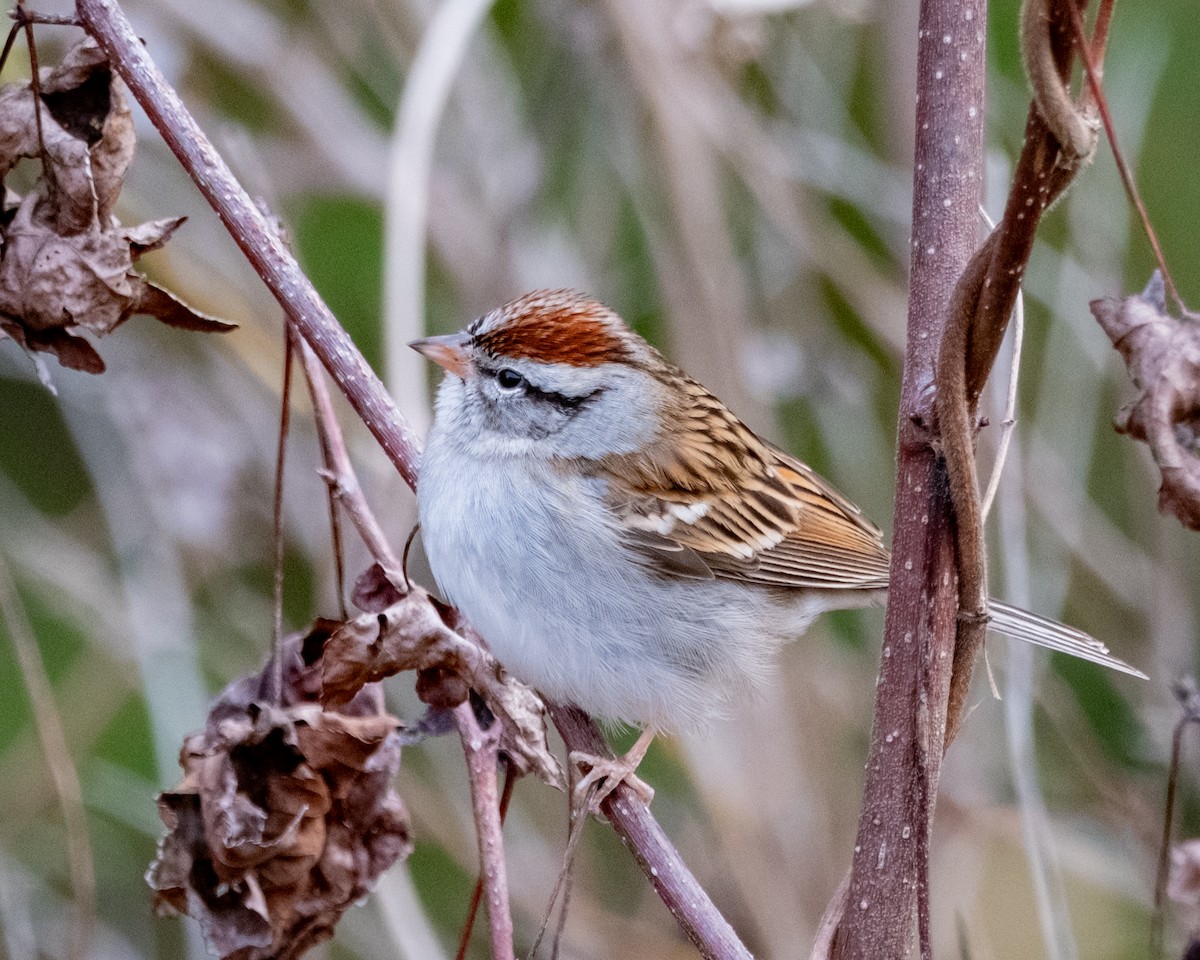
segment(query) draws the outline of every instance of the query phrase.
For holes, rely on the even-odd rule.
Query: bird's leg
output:
[[[592,786],[600,785],[595,795],[587,804],[589,813],[598,814],[602,802],[624,781],[646,805],[650,804],[655,791],[635,774],[657,732],[653,725],[645,728],[629,751],[622,758],[602,757],[582,752],[573,752],[568,756],[571,763],[585,765],[590,768],[574,787],[574,802],[583,805]]]

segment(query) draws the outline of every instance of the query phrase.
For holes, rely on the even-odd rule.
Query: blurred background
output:
[[[403,342],[424,332],[446,332],[531,287],[576,286],[600,296],[762,432],[811,463],[888,528],[892,512],[895,417],[904,333],[917,2],[780,0],[389,0],[129,0],[124,6],[150,51],[246,185],[282,215],[303,265],[419,430],[429,423],[430,374]],[[79,779],[96,885],[94,957],[203,957],[194,923],[153,918],[143,876],[160,830],[154,794],[178,780],[178,746],[225,683],[262,663],[271,628],[271,491],[282,357],[281,313],[138,109],[139,150],[118,210],[125,223],[187,213],[190,222],[144,263],[155,278],[201,309],[241,324],[234,335],[202,338],[137,318],[97,345],[110,370],[99,379],[53,367],[57,398],[37,383],[30,363],[11,341],[0,342],[0,550],[36,636]],[[1157,477],[1145,449],[1113,434],[1111,418],[1132,392],[1116,355],[1086,309],[1091,298],[1142,289],[1153,264],[1102,144],[1096,162],[1048,218],[1028,273],[1018,428],[990,526],[994,592],[1090,630],[1153,677],[1147,683],[995,640],[988,646],[998,701],[979,667],[971,718],[947,761],[933,847],[935,948],[940,956],[1117,960],[1145,956],[1174,703],[1169,681],[1196,667],[1200,540],[1155,512]],[[657,742],[641,772],[658,789],[654,810],[701,880],[757,956],[806,957],[819,916],[851,861],[883,613],[829,615],[784,655],[778,679],[732,717],[700,735]],[[1118,8],[1104,77],[1117,125],[1186,300],[1200,305],[1200,192],[1191,173],[1200,150],[1197,5],[1148,0]],[[460,746],[446,737],[406,751],[398,785],[414,820],[416,849],[315,955],[336,958],[452,957],[474,879],[475,844]],[[0,642],[0,953],[16,960],[63,956],[73,896],[63,818],[7,627]],[[612,832],[588,825],[561,955],[580,958],[689,957],[695,955]],[[337,614],[327,511],[307,402],[299,389],[286,488],[286,625]],[[533,781],[518,784],[506,832],[519,950],[531,944],[562,860],[566,800]],[[996,0],[989,27],[987,208],[999,214],[1029,103],[1016,48],[1017,0]],[[353,454],[370,498],[398,548],[414,522],[414,499],[343,404]],[[1200,834],[1200,752],[1190,747],[1181,787],[1182,835]],[[409,676],[387,684],[394,713],[411,720],[420,713]],[[1001,422],[1010,353],[1005,348],[986,405],[993,424]],[[52,63],[70,29],[40,29],[41,63]],[[25,79],[29,60],[18,44],[3,79]],[[981,439],[989,460],[999,432],[993,425]],[[482,927],[471,956],[487,956]],[[352,543],[351,572],[366,561]]]

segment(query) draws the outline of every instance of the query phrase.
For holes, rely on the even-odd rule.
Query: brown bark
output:
[[[983,110],[986,10],[983,0],[922,0],[918,38],[918,99],[908,331],[898,426],[898,472],[889,599],[865,787],[846,908],[833,950],[839,960],[899,958],[912,953],[914,908],[927,896],[925,870],[932,813],[940,767],[958,604],[951,517],[943,467],[929,438],[935,360],[953,290],[974,248],[983,166]]]

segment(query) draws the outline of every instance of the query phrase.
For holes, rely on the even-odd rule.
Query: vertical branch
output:
[[[953,289],[972,252],[978,202],[981,188],[986,11],[983,0],[922,0],[918,36],[918,93],[908,331],[899,415],[897,492],[889,599],[865,787],[847,904],[833,953],[840,958],[899,957],[911,952],[914,908],[920,896],[927,905],[923,877],[939,774],[958,604],[951,522],[943,470],[928,438],[934,363]]]
[[[283,636],[284,536],[283,523],[284,479],[290,418],[293,342],[290,328],[284,328],[284,361],[281,392],[281,405],[273,497],[273,605],[271,666],[268,674],[271,689],[265,694],[268,701],[282,705],[283,689]]]
[[[510,907],[506,863],[504,856],[497,771],[499,738],[499,724],[497,720],[487,732],[480,728],[469,700],[454,708],[454,717],[463,745],[468,771],[479,850],[480,869],[489,918],[492,960],[514,960],[513,927]]]
[[[344,542],[342,533],[338,490],[338,467],[349,464],[343,440],[324,381],[324,373],[312,351],[302,339],[298,343],[303,372],[314,412],[314,423],[324,465],[323,476],[326,483],[335,571],[335,585],[341,620],[349,619],[346,602]],[[345,463],[339,463],[339,455],[345,458]]]
[[[1026,136],[1002,220],[973,257],[954,291],[938,356],[936,405],[937,419],[954,508],[961,611],[949,698],[946,740],[953,741],[964,714],[973,662],[984,641],[988,598],[985,547],[974,452],[977,402],[989,374],[1015,304],[1042,215],[1091,159],[1097,142],[1096,127],[1089,108],[1075,105],[1069,86],[1072,47],[1068,11],[1078,13],[1074,0],[1024,0],[1021,13],[1021,52],[1034,97],[1026,127]],[[1088,49],[1081,33],[1075,47]]]

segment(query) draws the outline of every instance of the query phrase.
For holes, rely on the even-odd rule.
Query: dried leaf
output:
[[[0,327],[13,339],[29,350],[50,353],[56,357],[62,366],[97,375],[105,371],[104,362],[88,341],[67,333],[63,330],[27,331],[18,324],[0,317]]]
[[[99,355],[79,334],[107,335],[136,312],[145,312],[174,327],[218,333],[234,326],[196,312],[138,274],[132,266],[135,258],[162,245],[184,219],[175,217],[124,229],[111,215],[136,146],[129,106],[102,52],[89,37],[71,49],[59,66],[42,74],[41,140],[30,83],[10,85],[0,91],[0,182],[22,157],[40,157],[43,175],[26,197],[6,206],[0,219],[0,327],[29,350],[53,353],[64,366],[96,374],[105,370]]]
[[[370,891],[381,872],[411,851],[407,818],[402,803],[391,786],[400,762],[399,721],[382,711],[378,688],[366,688],[337,711],[315,702],[320,669],[306,655],[330,634],[331,622],[321,621],[308,636],[290,638],[286,646],[283,706],[260,702],[265,672],[232,683],[211,710],[205,731],[188,737],[181,753],[182,782],[159,798],[160,812],[168,830],[147,876],[161,910],[187,913],[199,920],[209,945],[222,956],[248,960],[295,957],[330,936],[343,911]]]
[[[179,227],[188,219],[184,216],[151,221],[132,228],[123,228],[122,232],[129,245],[132,259],[136,259],[147,253],[161,248]]]
[[[170,292],[147,280],[141,280],[139,286],[139,294],[131,312],[148,315],[171,327],[199,332],[226,332],[236,329],[237,325],[221,319],[213,317],[196,310],[177,298]]]
[[[98,226],[106,226],[135,149],[135,134],[129,107],[102,51],[89,36],[72,48],[56,68],[41,71],[41,138],[39,142],[32,90],[28,82],[10,85],[0,92],[0,180],[22,158],[42,158],[45,203],[40,212],[46,223],[63,236]]]
[[[414,586],[409,593],[381,612],[364,614],[345,623],[326,642],[323,654],[323,697],[327,704],[337,705],[356,695],[361,686],[405,670],[438,671],[465,679],[480,695],[504,726],[501,746],[521,773],[531,772],[550,785],[562,787],[562,769],[548,747],[544,705],[536,693],[507,674],[486,649],[448,628],[427,592]]]
[[[381,612],[402,599],[407,592],[407,584],[397,582],[399,575],[391,574],[375,561],[356,579],[351,598],[353,603],[362,610],[375,613]]]
[[[1116,428],[1147,443],[1159,468],[1162,480],[1159,493],[1159,511],[1173,513],[1184,525],[1200,531],[1200,315],[1189,313],[1178,319],[1167,314],[1162,277],[1156,272],[1142,294],[1123,298],[1105,298],[1091,302],[1091,311],[1124,359],[1131,378],[1141,394],[1118,414]]]

